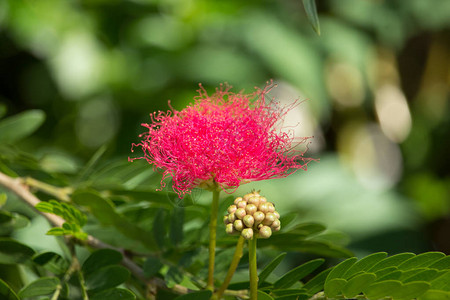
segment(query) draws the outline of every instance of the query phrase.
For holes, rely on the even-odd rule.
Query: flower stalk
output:
[[[208,274],[207,289],[214,290],[214,270],[215,258],[216,242],[217,222],[218,214],[219,198],[220,190],[212,190],[213,196],[211,210],[211,217],[209,227],[210,231],[209,238],[209,247]]]
[[[257,258],[256,254],[257,242],[257,237],[255,236],[250,240],[249,241],[249,263],[250,285],[250,299],[252,300],[256,300],[257,298],[258,281],[257,268]]]
[[[216,294],[214,299],[221,299],[221,298],[228,286],[236,270],[240,260],[243,254],[243,248],[245,240],[244,236],[240,236],[238,240],[233,258],[230,265],[226,276],[222,284]]]

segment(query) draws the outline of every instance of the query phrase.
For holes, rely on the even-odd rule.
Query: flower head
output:
[[[235,189],[243,183],[267,179],[284,177],[300,169],[306,170],[307,163],[312,159],[303,157],[303,152],[293,149],[296,144],[304,142],[309,138],[296,138],[290,133],[281,131],[277,126],[281,124],[286,113],[293,106],[281,108],[274,100],[266,104],[265,96],[271,88],[270,84],[264,89],[257,89],[253,94],[232,93],[229,86],[222,86],[211,96],[201,87],[194,103],[179,111],[172,109],[167,112],[159,112],[151,114],[152,124],[141,124],[149,130],[139,136],[143,138],[140,143],[134,144],[132,149],[137,146],[142,148],[144,154],[143,158],[163,173],[161,183],[163,187],[165,178],[172,177],[174,191],[181,197],[196,187],[212,189]]]

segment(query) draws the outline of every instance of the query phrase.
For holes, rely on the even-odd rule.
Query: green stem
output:
[[[53,196],[62,201],[69,202],[70,200],[69,196],[73,191],[73,189],[69,187],[62,187],[64,188],[54,186],[46,183],[42,182],[30,177],[27,177],[23,179],[23,183],[28,186],[31,187],[35,188],[41,191]]]
[[[84,280],[82,280],[81,281],[82,277],[80,269],[80,265],[75,253],[75,249],[73,241],[68,240],[68,246],[72,255],[71,265],[70,265],[63,278],[61,283],[57,285],[56,289],[52,296],[51,300],[57,300],[59,297],[64,283],[68,282],[72,276],[73,272],[78,272],[80,277],[81,275],[80,282],[81,288],[83,291],[83,300],[89,300],[85,288],[84,284],[85,286]]]
[[[249,241],[249,262],[250,284],[250,299],[253,300],[257,300],[258,279],[257,268],[256,247],[257,249],[257,237],[255,236],[250,240]]]
[[[213,197],[211,209],[211,217],[209,227],[210,231],[209,240],[209,259],[208,274],[207,289],[214,290],[214,268],[215,258],[216,242],[217,220],[218,214],[219,198],[220,190],[213,190]]]
[[[228,286],[236,270],[240,260],[243,254],[243,247],[245,240],[241,235],[238,240],[233,258],[228,270],[227,274],[220,288],[219,289],[216,294],[216,299],[220,299]]]

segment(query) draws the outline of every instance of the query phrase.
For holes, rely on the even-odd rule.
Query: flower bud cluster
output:
[[[262,196],[256,191],[252,191],[252,192],[241,197],[236,198],[233,204],[228,207],[228,214],[224,216],[224,222],[226,226],[226,232],[229,234],[236,234],[240,233],[245,239],[251,239],[255,236],[262,238],[269,238],[272,234],[273,231],[279,231],[281,227],[280,220],[279,222],[280,215],[275,209],[273,202],[268,202],[266,198]]]

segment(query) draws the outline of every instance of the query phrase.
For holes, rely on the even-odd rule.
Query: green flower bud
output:
[[[236,205],[241,201],[244,199],[242,197],[238,197],[234,200],[234,204]]]
[[[253,216],[255,221],[255,225],[257,225],[261,223],[264,219],[265,218],[265,214],[263,212],[259,211],[258,211],[253,214]]]
[[[253,204],[258,207],[260,203],[260,197],[256,196],[253,196],[249,198],[248,201],[249,204]]]
[[[236,232],[234,228],[233,224],[230,223],[226,225],[226,233],[229,234],[234,234]]]
[[[227,210],[229,214],[231,214],[235,212],[237,208],[236,205],[230,205]]]
[[[265,213],[265,218],[262,222],[263,225],[269,225],[269,226],[277,219],[275,215],[276,214],[271,213],[267,213],[266,215]]]
[[[240,201],[239,203],[238,201],[237,208],[245,208],[247,206],[247,202],[245,201]]]
[[[223,221],[225,225],[229,224],[229,220],[228,215],[227,215],[223,217]]]
[[[270,227],[266,226],[262,226],[259,230],[259,237],[267,239],[268,238],[272,235],[272,231]]]
[[[281,227],[282,226],[279,226],[271,229],[273,230],[271,231],[275,232],[280,231]]]
[[[249,240],[253,238],[254,233],[252,228],[246,228],[242,230],[241,234],[245,239]]]
[[[235,229],[238,231],[242,231],[244,227],[244,225],[242,221],[243,220],[238,220],[240,219],[236,220],[235,220],[233,224]]]
[[[264,213],[265,214],[269,212],[269,207],[268,203],[264,202],[262,203],[260,203],[258,209],[260,211]]]
[[[267,202],[268,208],[268,212],[273,213],[275,210],[274,204],[270,202]]]
[[[243,219],[243,223],[244,223],[246,227],[250,228],[254,225],[255,221],[253,216],[251,215],[246,215]]]
[[[228,219],[229,223],[233,223],[236,219],[235,215],[236,214],[232,213],[228,215]]]
[[[260,202],[263,203],[267,202],[267,199],[266,198],[261,196],[260,198]]]
[[[235,212],[234,214],[237,219],[243,219],[243,218],[246,214],[246,212],[244,208],[238,208]]]
[[[252,215],[257,211],[257,206],[254,204],[247,204],[247,207],[246,205],[245,209],[247,213],[247,214]]]
[[[276,228],[280,228],[281,224],[279,220],[277,219],[275,219],[270,226],[272,229]]]
[[[280,215],[276,210],[275,212],[274,210],[273,215],[274,213],[278,220],[279,218],[280,220]]]

